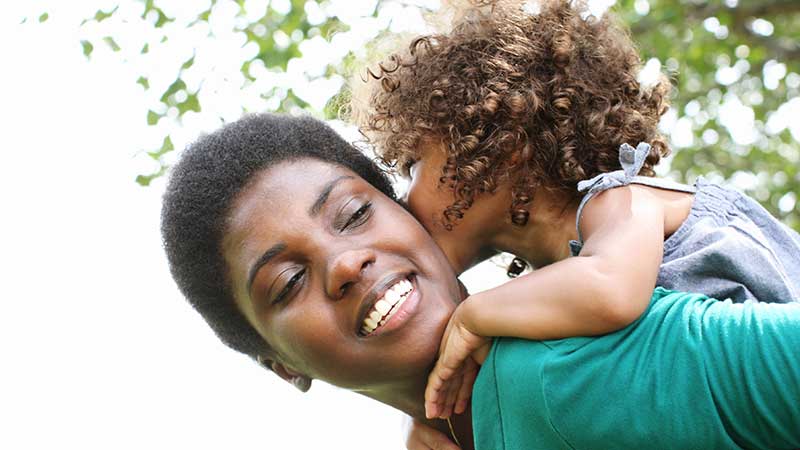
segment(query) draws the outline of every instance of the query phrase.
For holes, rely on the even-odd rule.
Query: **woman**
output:
[[[422,419],[423,393],[444,327],[462,294],[448,261],[419,223],[392,199],[391,185],[375,166],[323,124],[313,119],[258,115],[236,121],[189,146],[173,173],[164,200],[162,231],[172,273],[181,290],[227,345],[251,356],[303,391],[316,378],[356,391]],[[800,347],[800,311],[799,306],[736,308],[703,297],[657,291],[649,311],[633,326],[609,336],[547,342],[498,340],[477,382],[474,395],[477,448],[526,448],[537,445],[579,448],[611,448],[599,438],[625,436],[617,442],[657,448],[696,446],[794,448],[800,446],[800,367],[793,349]],[[460,417],[453,421],[452,430],[465,449],[472,446],[470,417]],[[678,374],[689,386],[669,383],[675,357],[701,362]],[[601,376],[616,362],[632,370],[633,378]],[[631,396],[638,404],[602,396],[606,389]],[[496,428],[498,418],[521,421],[516,426]],[[708,367],[739,371],[714,378]],[[748,384],[747,373],[759,372],[759,384]],[[687,332],[682,342],[669,333],[676,330]],[[709,342],[722,351],[709,353],[704,346]],[[634,424],[613,418],[639,417]],[[760,332],[756,337],[747,333],[753,326]],[[667,341],[686,345],[663,347]]]

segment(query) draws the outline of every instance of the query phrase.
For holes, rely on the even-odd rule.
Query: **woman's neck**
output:
[[[439,419],[426,419],[424,408],[424,391],[428,377],[412,385],[402,386],[386,386],[377,391],[382,392],[357,391],[363,394],[399,410],[424,424],[436,429],[452,439],[451,424],[462,450],[473,450],[473,441],[470,405],[463,414],[451,416],[449,425],[447,420]]]
[[[423,423],[432,427],[443,433],[451,439],[457,442],[462,450],[474,450],[474,443],[471,414],[471,409],[468,407],[464,413],[459,415],[452,415],[449,420],[444,419],[424,420]]]
[[[528,261],[535,267],[541,267],[569,257],[569,240],[578,238],[575,228],[575,221],[578,203],[561,196],[542,192],[536,194],[529,210],[529,220],[525,226],[517,226],[506,220],[501,228],[490,238],[492,245],[496,250],[511,253]]]

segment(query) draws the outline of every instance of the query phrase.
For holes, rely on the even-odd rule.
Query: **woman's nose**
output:
[[[340,299],[346,295],[348,290],[362,281],[365,269],[375,262],[375,254],[371,250],[365,249],[357,249],[355,250],[347,250],[332,257],[329,264],[326,282],[326,290],[329,297],[336,300]]]

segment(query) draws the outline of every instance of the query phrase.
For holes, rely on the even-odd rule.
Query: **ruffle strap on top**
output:
[[[642,142],[635,148],[626,143],[621,145],[619,151],[619,159],[622,169],[611,172],[600,174],[590,179],[579,182],[577,187],[579,192],[586,192],[579,205],[576,217],[576,225],[578,240],[570,240],[569,245],[572,256],[577,256],[582,249],[584,240],[580,228],[580,222],[583,209],[591,198],[597,194],[606,190],[635,183],[659,188],[692,193],[697,190],[693,187],[663,179],[638,176],[651,149],[650,144]]]

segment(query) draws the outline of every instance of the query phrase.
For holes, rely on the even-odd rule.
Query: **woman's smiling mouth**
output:
[[[368,336],[374,334],[376,330],[380,330],[400,310],[402,305],[415,293],[415,287],[407,276],[399,280],[392,284],[367,312],[361,324],[361,328],[359,332],[359,336]]]

